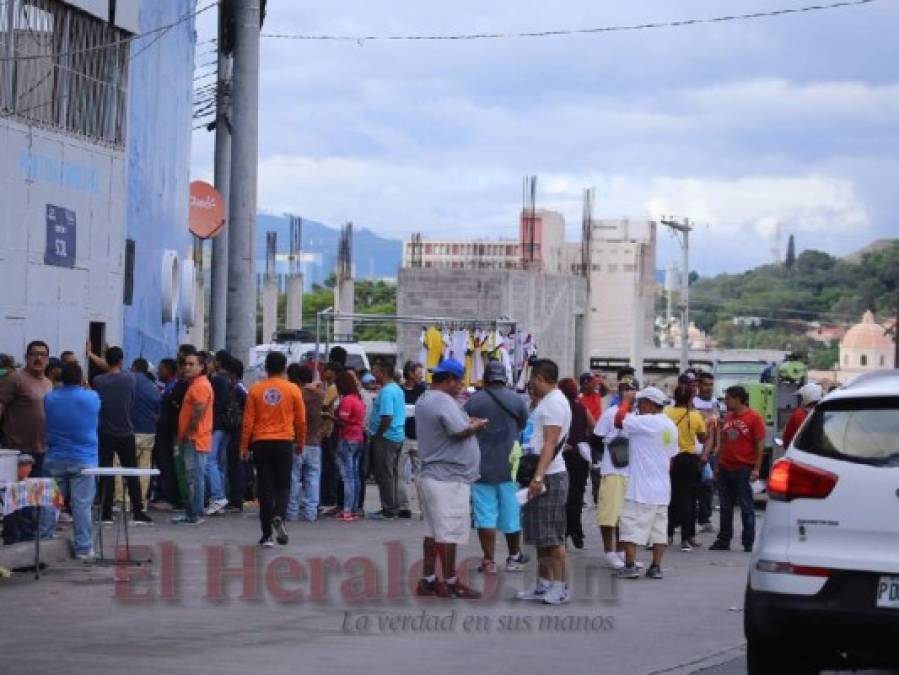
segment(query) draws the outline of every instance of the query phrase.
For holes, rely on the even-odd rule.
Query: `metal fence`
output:
[[[0,0],[0,114],[63,130],[117,146],[125,145],[127,109],[127,89],[130,42],[129,33],[56,0]]]

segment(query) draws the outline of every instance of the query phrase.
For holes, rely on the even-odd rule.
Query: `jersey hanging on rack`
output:
[[[430,370],[434,368],[439,364],[443,356],[444,344],[441,331],[437,328],[432,326],[428,328],[425,334],[425,346],[427,351],[427,355],[425,364],[426,368],[426,381],[431,383],[431,375]]]
[[[451,357],[464,365],[465,357],[468,346],[469,331],[462,329],[457,329],[452,333],[451,344]]]
[[[475,383],[473,377],[474,355],[475,331],[468,331],[467,337],[465,358],[463,362],[465,368],[464,383],[465,387],[468,387]]]

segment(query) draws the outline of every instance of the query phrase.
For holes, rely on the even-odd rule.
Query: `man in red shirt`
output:
[[[749,397],[746,389],[740,386],[732,386],[725,391],[725,404],[727,411],[719,432],[719,460],[715,475],[718,484],[720,504],[720,524],[718,537],[709,550],[725,551],[730,549],[730,542],[733,536],[733,513],[735,503],[739,504],[742,523],[742,542],[744,551],[751,552],[755,536],[755,511],[751,484],[758,479],[763,458],[766,430],[763,417],[748,406]]]
[[[598,382],[596,377],[591,373],[587,372],[582,374],[579,379],[580,387],[580,393],[579,400],[589,412],[593,419],[594,424],[600,419],[602,411],[602,398],[597,389]]]

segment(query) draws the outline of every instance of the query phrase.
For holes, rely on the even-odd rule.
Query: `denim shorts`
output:
[[[515,533],[521,531],[520,507],[515,494],[521,488],[516,482],[509,481],[497,484],[493,484],[478,482],[472,484],[472,503],[475,529],[497,529],[506,534]]]

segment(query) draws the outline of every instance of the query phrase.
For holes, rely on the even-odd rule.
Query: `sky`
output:
[[[524,175],[537,175],[537,205],[564,213],[571,241],[579,237],[583,189],[595,187],[594,218],[689,217],[696,225],[691,241],[691,267],[704,275],[739,271],[771,261],[781,231],[781,255],[792,233],[799,251],[810,247],[843,256],[880,237],[899,236],[899,189],[899,81],[898,0],[879,0],[862,6],[764,19],[651,30],[544,38],[440,42],[328,42],[262,38],[258,209],[275,214],[290,212],[334,225],[347,221],[389,237],[516,237]],[[425,3],[402,0],[270,0],[263,32],[344,35],[425,34],[533,31],[645,23],[798,7],[812,0],[632,0],[628,2],[508,0]],[[192,171],[194,179],[212,178],[213,134],[200,129],[193,134]],[[664,230],[659,235],[658,269],[680,258],[678,243]],[[197,17],[198,42],[215,37],[215,10]],[[198,72],[209,72],[212,45],[198,46]]]

